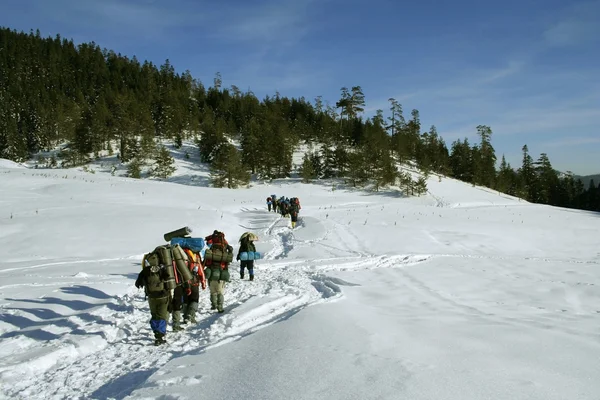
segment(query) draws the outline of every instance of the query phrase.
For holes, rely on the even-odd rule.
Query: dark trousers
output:
[[[191,286],[191,294],[187,295],[187,293],[184,297],[184,303],[188,305],[194,302],[198,303],[199,301],[199,286]]]
[[[254,274],[253,268],[254,262],[254,260],[244,260],[246,261],[241,261],[240,271],[240,275],[243,276],[244,274],[245,269],[247,268],[250,276],[253,276]]]
[[[172,302],[172,311],[181,311],[183,305],[185,301],[184,296],[185,298],[185,291],[181,285],[175,288],[174,291]]]

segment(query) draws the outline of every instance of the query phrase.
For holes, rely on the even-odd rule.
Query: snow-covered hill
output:
[[[181,157],[172,182],[127,179],[98,171],[30,169],[0,162],[0,391],[0,397],[15,399],[320,399],[600,399],[600,262],[598,214],[530,204],[486,189],[476,188],[451,179],[428,179],[430,194],[406,199],[393,191],[378,194],[287,179],[266,184],[255,181],[250,189],[233,190],[206,188],[206,172]],[[208,292],[201,293],[199,323],[180,333],[169,333],[167,347],[152,347],[148,307],[142,292],[134,287],[142,255],[163,242],[162,233],[188,224],[199,237],[219,228],[234,245],[242,232],[251,230],[260,236],[257,246],[267,257],[257,262],[255,282],[241,281],[235,272],[225,294],[226,313],[219,316],[208,311]],[[273,193],[302,199],[301,223],[292,231],[288,220],[266,211],[265,198]]]

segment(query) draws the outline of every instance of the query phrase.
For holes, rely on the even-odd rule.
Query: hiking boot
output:
[[[196,322],[197,324],[196,315],[198,308],[198,304],[197,302],[193,302],[189,304],[188,309],[188,314],[187,316],[190,322],[195,324]]]
[[[155,346],[159,346],[160,345],[165,344],[167,343],[165,339],[163,338],[159,338],[155,339],[155,343],[154,341]]]
[[[176,332],[184,330],[184,328],[179,325],[175,325],[175,327],[174,325],[172,329],[174,333],[175,332]]]
[[[254,275],[250,275],[249,280],[252,281],[254,280]]]
[[[240,274],[240,279],[244,279],[244,274]]]
[[[181,326],[180,325],[180,323],[182,318],[181,311],[173,311],[172,316],[172,320],[173,328]]]

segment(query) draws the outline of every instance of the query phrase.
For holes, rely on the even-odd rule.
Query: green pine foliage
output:
[[[242,160],[240,153],[233,145],[226,143],[219,147],[216,151],[214,161],[211,165],[211,183],[216,187],[234,189],[248,184],[250,179],[250,173],[243,167]]]
[[[161,179],[165,179],[172,175],[176,170],[175,166],[175,162],[169,151],[165,146],[161,146],[158,151],[152,171],[153,176]]]
[[[302,178],[302,182],[309,183],[318,177],[317,176],[311,157],[308,153],[305,153],[303,157],[303,162],[300,168],[300,175]]]
[[[155,144],[166,140],[178,147],[185,141],[194,140],[198,145],[201,161],[210,164],[214,186],[233,187],[246,185],[253,175],[257,180],[290,177],[293,171],[292,155],[299,144],[309,144],[316,147],[303,161],[300,171],[304,180],[341,179],[357,187],[371,186],[377,191],[397,183],[406,195],[426,194],[426,179],[413,180],[408,173],[397,171],[398,162],[417,165],[427,177],[430,173],[445,174],[472,184],[485,186],[535,202],[600,211],[600,190],[595,182],[586,186],[571,173],[559,174],[553,169],[547,155],[542,154],[535,163],[524,146],[522,166],[515,170],[504,160],[496,170],[496,155],[492,143],[492,129],[484,124],[475,127],[479,140],[472,145],[467,139],[454,141],[449,149],[433,125],[428,132],[422,132],[419,110],[414,109],[405,118],[403,105],[391,97],[389,111],[378,110],[373,118],[365,118],[366,101],[362,88],[358,85],[341,88],[340,97],[331,104],[319,96],[312,103],[303,98],[289,98],[277,93],[259,100],[250,90],[243,92],[236,86],[226,87],[222,75],[217,72],[210,88],[194,79],[189,71],[178,73],[168,59],[160,65],[115,53],[92,42],[77,44],[60,36],[43,38],[38,31],[25,33],[0,27],[0,157],[19,162],[35,157],[36,153],[62,147],[58,159],[54,157],[44,164],[53,167],[82,165],[99,156],[101,151],[115,152],[133,176],[136,164],[155,159],[154,175],[165,179],[174,172],[173,160],[163,146],[158,150]],[[229,143],[238,143],[242,150],[238,150]]]
[[[128,177],[139,179],[141,178],[141,168],[142,164],[138,158],[134,158],[130,163],[127,170]]]

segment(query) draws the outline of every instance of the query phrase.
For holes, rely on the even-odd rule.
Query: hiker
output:
[[[256,248],[253,242],[259,238],[255,234],[248,232],[241,236],[239,241],[240,245],[236,259],[238,261],[240,261],[240,279],[244,279],[245,269],[248,269],[249,276],[249,280],[252,281],[254,280],[254,259],[253,255],[256,253]],[[241,260],[241,253],[251,253],[253,259]]]
[[[279,214],[284,215],[283,211],[283,203],[286,197],[282,196],[278,199],[277,204],[278,202],[278,210]]]
[[[184,299],[182,308],[183,318],[183,322],[184,326],[187,322],[196,323],[196,314],[198,310],[199,296],[200,285],[204,291],[206,287],[206,280],[204,275],[201,256],[199,253],[188,248],[182,248],[188,257],[188,267],[194,279],[184,293]]]
[[[216,230],[210,235],[205,238],[206,242],[209,247],[205,254],[205,274],[209,282],[211,310],[217,309],[218,313],[223,313],[225,283],[229,281],[229,274],[228,267],[229,263],[232,259],[233,248],[228,243],[223,232]]]
[[[288,209],[291,220],[291,224],[293,230],[294,229],[297,223],[299,211],[299,205],[292,201]]]
[[[267,200],[268,211],[270,212],[272,207],[273,201],[271,197],[267,197],[266,202]]]
[[[298,197],[294,197],[290,199],[291,204],[296,204],[299,212],[300,209],[301,211],[301,206],[299,200],[299,198]]]
[[[144,255],[142,261],[142,270],[139,274],[135,284],[136,288],[144,288],[148,301],[151,314],[150,325],[155,337],[155,345],[166,344],[166,333],[167,321],[169,317],[171,298],[171,288],[174,284],[172,264],[169,260],[164,260],[171,256],[162,256],[157,247],[154,252]],[[165,250],[170,253],[168,249]]]
[[[274,213],[275,212],[277,212],[277,198],[275,194],[273,194],[270,196],[272,200],[272,205]]]
[[[289,216],[290,208],[290,203],[289,198],[286,197],[283,202],[283,211],[282,215],[285,217],[287,217]]]

